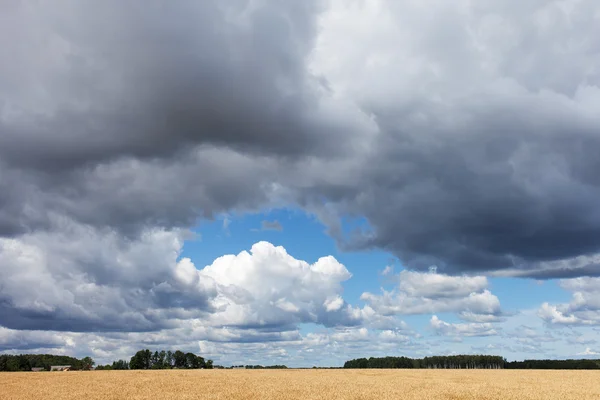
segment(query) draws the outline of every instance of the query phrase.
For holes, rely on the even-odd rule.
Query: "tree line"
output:
[[[179,350],[173,351],[167,351],[163,350],[153,352],[147,349],[137,351],[131,358],[129,362],[122,360],[115,361],[110,365],[101,365],[95,369],[104,370],[143,369],[171,369],[175,368],[180,369],[213,369],[213,361],[209,359],[207,360],[190,352],[185,353]]]
[[[12,372],[25,371],[30,371],[34,368],[41,368],[44,370],[49,371],[51,366],[64,365],[70,365],[73,370],[89,370],[93,368],[94,362],[92,358],[86,357],[79,359],[73,357],[61,355],[39,354],[30,354],[12,355],[2,354],[0,357],[0,371],[8,371]]]
[[[505,368],[510,369],[567,369],[571,370],[576,369],[600,369],[600,360],[580,359],[570,359],[566,360],[534,360],[514,361],[505,364]]]
[[[583,359],[569,360],[535,360],[515,361],[509,362],[504,358],[500,356],[486,355],[454,355],[452,356],[437,356],[427,357],[420,359],[414,359],[406,357],[396,357],[362,358],[350,360],[345,363],[343,368],[357,368],[361,369],[376,368],[416,368],[439,369],[600,369],[600,360],[587,360]]]
[[[420,359],[414,359],[406,357],[399,357],[361,358],[348,361],[344,364],[344,368],[424,368],[447,369],[502,369],[507,361],[503,358],[498,356],[478,355],[455,355],[453,356],[437,356],[427,357]]]
[[[213,368],[213,361],[209,359],[207,360],[190,352],[185,353],[179,350],[173,351],[164,351],[164,350],[152,352],[148,349],[137,351],[129,361],[123,360],[114,361],[112,364],[99,365],[94,369],[99,370],[156,369],[170,369],[174,368],[183,369],[198,369],[202,368],[209,369]],[[85,357],[81,359],[73,357],[60,355],[40,354],[28,354],[14,355],[2,354],[0,357],[0,371],[18,372],[19,371],[30,371],[34,368],[41,368],[49,372],[51,366],[70,365],[72,370],[91,370],[96,362],[90,357]]]
[[[360,358],[347,361],[342,368],[384,368],[388,369],[405,368],[465,369],[600,369],[600,360],[580,359],[556,360],[529,360],[508,362],[500,356],[482,355],[455,355],[451,356],[435,356],[416,359],[405,357],[396,357]],[[218,365],[214,365],[212,360],[206,360],[202,357],[189,352],[185,353],[179,350],[173,351],[158,351],[152,352],[148,349],[137,351],[129,361],[119,359],[111,364],[96,366],[97,370],[157,369],[173,369],[225,368]],[[70,365],[73,370],[91,370],[96,362],[90,357],[79,359],[70,356],[43,354],[30,354],[12,355],[2,354],[0,358],[0,371],[29,371],[33,368],[40,368],[49,371],[51,366],[60,365]],[[240,365],[239,367],[250,369],[283,369],[288,367],[284,365],[263,366],[259,365]]]

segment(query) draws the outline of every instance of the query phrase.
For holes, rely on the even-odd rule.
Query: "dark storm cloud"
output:
[[[215,1],[167,3],[119,2],[84,3],[64,0],[60,6],[28,3],[5,5],[4,59],[11,59],[1,70],[6,116],[1,122],[0,157],[10,164],[33,168],[61,170],[130,155],[138,157],[164,157],[200,143],[219,145],[263,153],[290,155],[312,151],[329,152],[335,149],[334,135],[321,137],[315,92],[316,84],[305,71],[304,62],[312,46],[317,5],[314,1],[268,3],[241,1],[224,3]]]
[[[94,225],[116,228],[129,235],[146,226],[191,226],[197,219],[234,208],[255,209],[268,201],[270,184],[278,179],[273,159],[295,158],[307,154],[332,154],[338,152],[343,128],[319,109],[320,82],[307,72],[305,62],[313,45],[319,6],[315,1],[266,3],[242,1],[224,3],[215,1],[166,3],[122,2],[85,3],[64,0],[60,6],[26,2],[3,4],[2,58],[10,61],[0,67],[2,117],[0,121],[0,233],[8,236],[50,227],[49,214],[54,213]]]
[[[378,39],[390,34],[396,41],[363,41],[349,30],[336,33],[354,44],[348,51],[354,74],[344,81],[344,62],[326,66],[332,89],[352,93],[364,112],[370,114],[378,132],[353,161],[341,166],[324,162],[313,168],[314,186],[300,192],[301,203],[315,210],[346,249],[382,248],[395,253],[404,266],[424,270],[436,265],[439,272],[452,273],[510,270],[527,275],[527,271],[544,269],[534,274],[540,278],[599,274],[597,263],[569,269],[554,268],[548,263],[565,262],[582,255],[594,255],[600,251],[600,181],[599,177],[600,123],[596,110],[600,100],[600,75],[595,67],[600,51],[592,36],[600,33],[593,17],[600,7],[591,1],[568,7],[534,1],[519,3],[489,1],[463,10],[435,1],[439,13],[423,15],[423,9],[400,1],[382,9],[393,14],[391,21],[377,14],[380,28]],[[335,222],[343,215],[365,216],[371,228],[348,237]],[[333,51],[338,43],[332,35],[327,51]],[[363,54],[373,55],[373,59],[359,57]],[[344,18],[338,14],[331,22]],[[385,54],[384,62],[376,57]]]
[[[247,156],[227,149],[201,148],[177,159],[144,161],[127,159],[77,172],[71,182],[61,183],[49,190],[48,207],[70,215],[80,221],[96,226],[114,227],[129,236],[146,227],[159,226],[170,227],[191,226],[200,218],[212,218],[214,214],[236,208],[243,210],[257,210],[274,196],[271,184],[272,171],[277,163],[270,157]],[[65,196],[61,192],[70,194]]]
[[[580,277],[600,277],[600,263],[597,261],[591,260],[581,266],[568,266],[558,267],[554,266],[546,267],[542,266],[537,268],[533,267],[525,270],[515,270],[501,271],[497,274],[502,275],[539,279],[568,279]]]
[[[600,240],[600,216],[597,199],[600,194],[600,187],[592,176],[597,169],[597,157],[593,155],[600,150],[600,137],[596,127],[584,125],[573,116],[550,109],[541,110],[548,121],[543,128],[515,120],[523,112],[516,108],[476,119],[467,131],[450,129],[433,138],[435,145],[431,146],[416,139],[409,139],[409,143],[393,143],[402,133],[392,129],[386,136],[377,154],[379,162],[364,171],[364,179],[357,188],[356,200],[351,202],[349,208],[366,216],[374,229],[374,235],[366,235],[353,244],[362,247],[382,247],[395,252],[405,265],[422,270],[436,264],[444,272],[471,271],[484,271],[509,268],[532,268],[534,263],[565,259],[598,252]],[[568,128],[561,126],[566,119],[572,120]],[[529,104],[529,112],[540,104]],[[590,267],[587,275],[598,268]]]

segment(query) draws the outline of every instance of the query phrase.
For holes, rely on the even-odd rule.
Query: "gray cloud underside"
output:
[[[108,232],[127,241],[138,241],[148,229],[183,229],[223,211],[258,211],[266,207],[296,205],[318,216],[344,249],[382,248],[393,253],[409,268],[424,270],[434,265],[447,274],[496,272],[540,278],[598,275],[598,263],[572,263],[578,257],[593,257],[600,252],[600,115],[600,82],[597,14],[600,6],[592,0],[563,5],[539,1],[513,2],[492,1],[454,8],[437,1],[435,15],[403,2],[385,4],[388,9],[364,11],[373,28],[370,33],[337,25],[322,2],[196,2],[160,3],[107,1],[89,5],[66,0],[56,5],[22,2],[2,3],[0,55],[5,62],[0,67],[0,236],[17,240],[41,232],[60,233],[72,225],[89,227],[91,236],[104,237]],[[142,299],[167,310],[171,300],[208,310],[205,297],[185,294]],[[372,229],[346,235],[339,224],[341,216],[365,217]],[[1,285],[3,316],[13,307]],[[87,263],[94,280],[102,278],[98,265]],[[357,16],[342,9],[346,22]],[[12,325],[27,328],[15,317]],[[44,313],[30,316],[44,320]]]

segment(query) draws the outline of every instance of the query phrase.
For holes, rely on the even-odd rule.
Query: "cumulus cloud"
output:
[[[598,296],[600,292],[600,278],[592,278],[580,277],[582,278],[569,279],[560,281],[560,286],[565,289],[573,293],[571,302],[564,304],[557,304],[555,305],[544,302],[537,313],[543,320],[552,325],[560,326],[581,325],[600,325],[600,300]]]
[[[211,299],[217,293],[212,281],[200,278],[194,268],[190,268],[188,259],[177,261],[187,232],[156,229],[144,231],[136,241],[129,241],[113,231],[104,231],[60,219],[60,230],[53,232],[40,231],[22,236],[18,239],[0,238],[0,263],[4,266],[0,271],[0,323],[8,328],[23,329],[75,331],[96,330],[152,330],[170,325],[173,319],[189,314],[199,316],[212,310]]]
[[[473,321],[484,321],[491,322],[500,320],[503,314],[500,305],[499,299],[487,289],[488,283],[487,278],[480,276],[450,276],[434,273],[423,273],[404,270],[397,275],[398,287],[391,291],[382,289],[382,293],[378,295],[366,292],[360,296],[368,305],[382,315],[409,314],[424,314],[444,312],[457,312],[462,319]]]
[[[468,337],[483,336],[490,336],[497,335],[498,331],[493,324],[489,323],[450,323],[440,320],[437,316],[433,315],[430,321],[430,325],[435,332],[441,335],[450,336]]]
[[[289,255],[283,247],[276,247],[267,242],[259,242],[248,252],[220,257],[200,271],[199,276],[211,278],[218,286],[219,293],[214,301],[218,311],[209,317],[212,324],[242,327],[281,326],[312,322],[328,326],[343,325],[355,325],[361,322],[360,318],[353,315],[352,308],[341,298],[342,283],[352,277],[347,269],[332,256],[322,257],[313,264],[296,259]]]

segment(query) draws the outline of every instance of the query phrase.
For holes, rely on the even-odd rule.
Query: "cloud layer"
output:
[[[597,300],[600,251],[600,129],[600,61],[598,1],[459,1],[451,6],[443,0],[411,1],[214,1],[105,1],[92,4],[63,0],[56,4],[31,1],[3,2],[0,11],[0,117],[0,330],[0,346],[7,349],[48,348],[90,339],[100,354],[129,340],[142,342],[142,332],[154,333],[153,343],[190,334],[210,348],[212,342],[296,341],[297,354],[310,350],[301,346],[314,340],[332,348],[353,338],[414,345],[399,315],[454,313],[463,322],[432,320],[430,325],[443,336],[500,333],[495,324],[506,317],[485,276],[507,276],[542,279],[559,278],[574,298],[567,304],[543,304],[538,315],[551,326],[597,326],[600,320]],[[260,242],[241,254],[224,256],[203,269],[180,254],[196,223],[223,213],[252,213],[278,207],[294,207],[316,216],[343,250],[381,249],[395,255],[405,269],[397,276],[395,289],[363,294],[364,305],[349,305],[343,297],[342,285],[352,274],[336,260],[327,256],[312,264],[290,256],[283,248]],[[328,331],[308,338],[297,327],[310,322]],[[279,221],[263,221],[262,229],[282,230]],[[360,220],[359,229],[348,230],[347,220]]]

